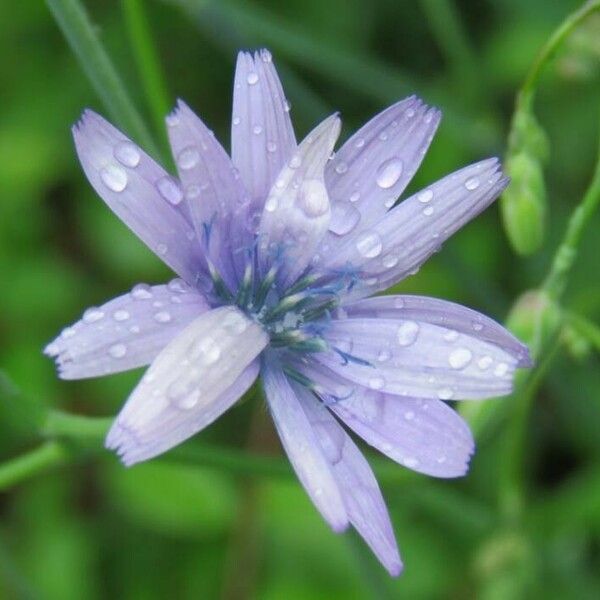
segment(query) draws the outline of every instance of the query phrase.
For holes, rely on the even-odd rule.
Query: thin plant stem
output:
[[[69,454],[66,448],[60,443],[54,440],[49,440],[38,447],[0,465],[0,491],[8,489],[34,475],[65,463]]]
[[[517,97],[517,106],[521,106],[527,108],[531,103],[541,75],[545,67],[560,46],[576,27],[591,14],[600,9],[600,0],[590,0],[568,16],[551,35],[536,57],[528,73]]]
[[[97,32],[81,2],[77,0],[46,0],[49,8],[90,82],[112,118],[116,122],[151,153],[159,157],[157,146],[149,131],[131,99],[122,80],[99,38]]]
[[[124,20],[139,73],[144,97],[149,109],[156,133],[160,139],[161,145],[167,148],[167,140],[164,119],[171,107],[170,95],[155,45],[146,13],[143,0],[122,0]]]

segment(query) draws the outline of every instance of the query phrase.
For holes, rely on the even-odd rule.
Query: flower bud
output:
[[[503,193],[500,203],[504,226],[511,244],[517,253],[524,255],[532,254],[540,247],[543,241],[545,227],[546,197],[545,185],[540,160],[530,153],[523,151],[509,157],[506,163],[506,172],[511,178],[511,183]]]

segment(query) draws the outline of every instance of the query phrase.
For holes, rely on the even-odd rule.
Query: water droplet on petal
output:
[[[294,169],[298,168],[301,164],[302,161],[299,155],[293,155],[289,162],[289,167],[293,169]]]
[[[174,127],[178,125],[179,125],[180,121],[179,117],[176,113],[172,113],[166,116],[166,122],[169,127]]]
[[[422,211],[425,216],[430,216],[433,214],[434,210],[433,206],[427,206]]]
[[[431,201],[434,195],[432,190],[425,190],[421,192],[417,195],[417,197],[418,201],[422,203],[427,203]]]
[[[177,162],[180,168],[184,170],[189,170],[193,168],[199,163],[200,157],[198,150],[195,146],[188,146],[182,150],[179,154],[177,158]]]
[[[391,254],[388,254],[382,259],[382,263],[384,267],[388,268],[392,268],[397,265],[399,261],[399,257],[395,255]]]
[[[168,290],[178,293],[184,293],[188,291],[186,283],[180,278],[174,278],[167,284]]]
[[[355,143],[355,147],[358,148],[360,148],[364,146],[365,142],[366,141],[362,138],[358,138]]]
[[[167,311],[158,311],[154,316],[155,321],[159,322],[160,323],[166,323],[170,322],[172,318],[171,314]]]
[[[275,142],[271,141],[270,141],[268,142],[267,143],[267,150],[268,152],[273,153],[277,150],[277,145]]]
[[[453,389],[446,387],[442,388],[440,388],[437,393],[438,398],[441,400],[450,400],[454,395]]]
[[[405,305],[404,299],[401,297],[396,297],[394,301],[394,306],[396,309],[400,309],[404,307]]]
[[[460,347],[462,348],[457,348],[452,351],[449,356],[448,359],[450,366],[454,369],[463,369],[471,362],[472,358],[472,353],[469,349]]]
[[[492,365],[493,361],[492,357],[488,355],[485,355],[479,359],[477,363],[478,367],[482,370],[486,370]]]
[[[401,160],[397,158],[393,158],[382,163],[378,169],[376,180],[378,186],[383,189],[388,189],[395,185],[401,176],[403,168],[403,164]]]
[[[232,124],[236,126],[240,124],[241,120],[240,117],[236,116],[232,118]]]
[[[419,326],[416,322],[412,321],[405,321],[398,327],[397,334],[397,341],[400,346],[408,346],[414,343],[417,338],[419,331]]]
[[[380,390],[384,387],[385,383],[385,380],[381,377],[374,377],[370,379],[369,378],[368,384],[370,388],[376,390]]]
[[[104,312],[96,308],[89,308],[84,312],[83,317],[83,321],[88,324],[96,322],[104,318],[105,314]]]
[[[477,177],[473,177],[466,180],[464,185],[467,190],[472,191],[478,188],[480,184],[480,182],[478,178]]]
[[[239,335],[244,332],[247,328],[249,323],[246,318],[242,315],[236,312],[232,311],[225,315],[221,323],[221,325],[226,332],[232,335]]]
[[[409,421],[414,419],[415,414],[414,412],[409,410],[404,413],[404,418]]]
[[[113,318],[117,321],[121,322],[122,321],[128,320],[130,318],[130,314],[127,310],[122,309],[115,311],[113,314]]]
[[[262,126],[258,125],[255,125],[253,128],[253,133],[256,135],[258,135],[262,133]]]
[[[356,247],[360,255],[366,258],[376,258],[382,251],[382,242],[379,234],[372,232],[365,232],[359,236],[356,242]]]
[[[314,179],[312,180],[305,180],[298,195],[297,201],[301,209],[308,218],[316,218],[326,214],[329,209],[329,198],[324,184],[320,180]]]
[[[166,255],[168,251],[168,247],[166,244],[162,243],[163,244],[158,244],[157,249],[158,254],[162,256]]]
[[[286,99],[285,101],[284,99],[284,111],[286,112],[290,112],[291,108],[291,106],[290,102]]]
[[[382,349],[378,354],[377,359],[380,362],[384,362],[388,361],[391,357],[391,353],[386,349]]]
[[[258,74],[254,72],[250,72],[247,76],[247,82],[249,85],[253,85],[257,83],[259,79]]]
[[[125,345],[121,343],[113,345],[109,347],[108,352],[111,357],[116,358],[122,358],[127,354],[127,349]]]
[[[338,174],[342,174],[346,172],[347,172],[348,168],[347,164],[344,162],[340,162],[336,165],[335,170]]]
[[[478,332],[482,330],[483,328],[483,324],[477,321],[473,321],[472,326],[473,330]]]
[[[273,212],[277,209],[278,205],[278,198],[274,195],[272,195],[268,197],[264,207],[267,212]]]
[[[109,164],[100,171],[100,177],[104,184],[111,190],[115,192],[121,192],[126,188],[128,180],[126,171],[120,166],[113,164]]]
[[[135,285],[132,289],[131,294],[134,299],[138,300],[142,300],[151,299],[153,295],[152,289],[150,285],[143,283]]]
[[[114,149],[114,155],[117,160],[126,167],[135,168],[140,163],[141,155],[136,145],[129,141],[125,141],[118,144]]]
[[[502,362],[498,364],[494,370],[494,375],[498,377],[502,377],[506,375],[508,371],[508,365],[509,364]]]
[[[360,212],[352,205],[346,203],[336,202],[332,207],[332,214],[328,230],[337,235],[346,235],[356,227],[360,219]]]
[[[349,198],[349,201],[353,203],[357,202],[360,198],[360,192],[356,191],[352,193]]]
[[[180,187],[176,181],[169,176],[165,176],[157,181],[156,186],[159,192],[163,198],[173,205],[177,205],[183,200],[183,194]]]
[[[448,330],[444,335],[444,340],[448,342],[453,342],[457,340],[459,336],[458,332],[454,330]]]
[[[415,468],[419,465],[419,461],[417,458],[411,457],[405,457],[402,462],[407,468]]]

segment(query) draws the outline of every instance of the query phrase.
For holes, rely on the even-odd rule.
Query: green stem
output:
[[[134,105],[121,79],[98,37],[97,30],[93,25],[82,3],[77,0],[46,0],[49,8],[96,92],[113,119],[151,153],[158,157],[157,147],[144,122]]]
[[[56,441],[52,440],[46,442],[40,446],[20,456],[6,462],[0,465],[0,491],[5,490],[39,473],[44,472],[51,468],[62,464],[66,462],[68,458],[68,452],[64,446]]]
[[[150,30],[150,26],[144,8],[143,0],[123,0],[124,19],[139,72],[145,99],[149,108],[156,132],[160,138],[162,144],[167,148],[167,140],[164,119],[171,107],[170,96]]]
[[[564,237],[555,254],[548,274],[543,284],[543,288],[552,300],[559,300],[565,290],[569,275],[577,256],[580,242],[584,232],[600,202],[600,141],[598,154],[591,182],[585,193],[582,201],[572,214],[569,220]]]
[[[600,0],[589,0],[565,19],[553,33],[540,51],[535,59],[533,64],[528,73],[517,98],[517,105],[527,109],[530,106],[542,72],[544,68],[562,43],[579,24],[592,13],[600,9]]]

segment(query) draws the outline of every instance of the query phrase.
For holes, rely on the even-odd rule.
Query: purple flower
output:
[[[443,400],[485,398],[510,393],[515,369],[530,365],[527,348],[496,322],[468,308],[440,300],[417,296],[372,296],[414,272],[453,233],[492,202],[507,184],[497,159],[487,159],[457,171],[394,206],[420,164],[439,123],[441,113],[412,96],[393,105],[369,121],[331,157],[341,126],[337,114],[326,119],[297,145],[287,103],[268,51],[239,54],[235,76],[231,159],[208,128],[182,101],[166,121],[179,176],[175,179],[117,129],[88,109],[73,130],[78,155],[89,181],[108,206],[180,277],[163,286],[136,285],[130,292],[85,312],[81,320],[64,330],[44,351],[56,359],[61,378],[74,379],[105,375],[150,364],[113,425],[105,442],[128,466],[163,453],[206,427],[236,402],[260,375],[276,428],[297,475],[324,519],[338,532],[353,524],[391,575],[400,574],[402,565],[383,498],[369,465],[340,422],[390,458],[413,470],[438,477],[463,476],[475,446],[467,424]]]

